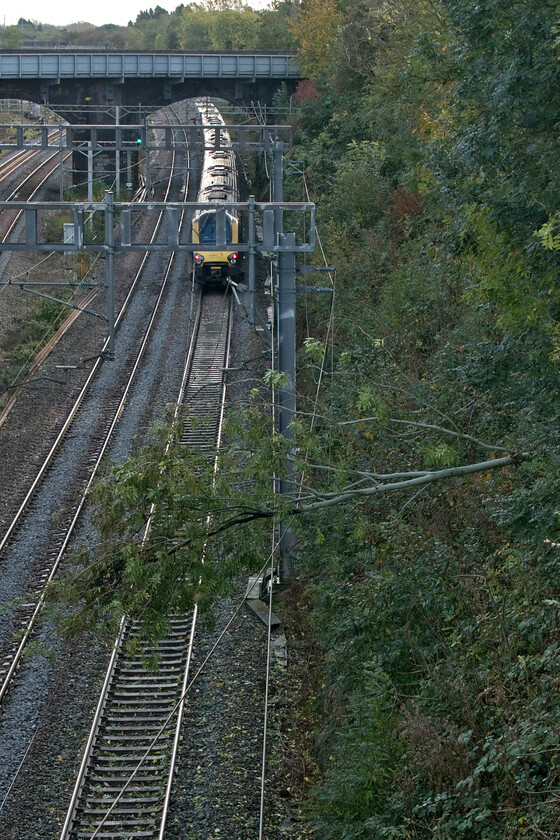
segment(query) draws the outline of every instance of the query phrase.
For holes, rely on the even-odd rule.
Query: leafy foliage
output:
[[[262,555],[262,538],[266,533],[258,524],[273,515],[265,506],[255,507],[239,495],[249,481],[254,498],[270,496],[268,473],[261,460],[266,457],[266,467],[279,468],[288,444],[281,436],[274,436],[264,455],[264,432],[259,442],[255,423],[247,447],[241,452],[235,443],[222,452],[218,471],[212,459],[197,451],[189,452],[177,442],[179,430],[165,424],[157,424],[153,431],[153,441],[139,455],[110,466],[105,479],[98,483],[92,496],[93,520],[99,536],[95,544],[82,546],[75,554],[72,566],[67,575],[52,585],[52,600],[60,598],[81,606],[62,622],[73,632],[89,627],[101,626],[113,633],[124,614],[141,620],[147,635],[160,635],[170,612],[188,612],[196,602],[203,610],[210,605],[217,593],[228,591],[236,574],[243,568],[254,566]],[[240,539],[230,538],[226,546],[212,538],[226,530],[235,534],[246,523],[250,526],[251,538],[244,531]],[[240,422],[258,418],[250,409]]]
[[[299,13],[298,20],[292,23],[292,29],[299,44],[299,54],[303,73],[309,73],[315,76],[323,74],[329,66],[329,58],[339,22],[342,16],[335,0],[304,0]]]
[[[83,22],[76,23],[63,27],[23,20],[16,26],[5,27],[0,34],[0,46],[5,49],[18,49],[30,42],[34,44],[62,44],[70,46],[141,50],[214,50],[293,49],[294,41],[288,24],[295,19],[298,0],[278,0],[269,8],[257,11],[240,0],[204,0],[206,1],[179,5],[170,12],[158,5],[142,10],[124,27],[109,23],[99,27]]]
[[[361,419],[344,443],[319,423],[316,435],[329,435],[345,481],[350,470],[394,469],[395,463],[436,468],[475,457],[479,446],[496,444],[532,454],[517,472],[482,473],[471,482],[439,486],[400,500],[363,499],[344,517],[333,508],[316,514],[313,527],[301,539],[298,558],[309,610],[324,657],[315,708],[320,727],[312,746],[318,767],[308,811],[319,838],[469,838],[491,840],[556,836],[560,828],[553,795],[558,783],[558,688],[554,681],[558,652],[559,437],[557,427],[558,323],[557,168],[558,60],[555,3],[446,0],[436,4],[344,2],[329,70],[316,74],[320,98],[304,106],[297,156],[306,161],[308,181],[319,201],[323,237],[329,262],[338,268],[333,350],[335,368],[324,393],[323,414],[347,418],[349,405]],[[318,341],[326,315],[321,301],[310,301],[305,315]],[[298,382],[312,394],[312,385],[302,373]],[[367,151],[382,150],[374,162]]]

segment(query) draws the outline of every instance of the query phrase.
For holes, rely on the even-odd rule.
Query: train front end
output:
[[[204,283],[225,283],[230,279],[235,281],[239,278],[240,270],[240,256],[235,247],[239,240],[239,219],[231,213],[225,211],[225,241],[227,246],[226,250],[205,250],[205,245],[215,245],[217,241],[217,215],[215,210],[206,210],[197,215],[193,220],[192,229],[193,244],[200,246],[193,254],[195,278]]]

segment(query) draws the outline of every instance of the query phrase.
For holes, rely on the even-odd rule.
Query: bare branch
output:
[[[386,474],[378,474],[371,472],[360,471],[352,469],[347,469],[342,471],[349,475],[355,475],[362,476],[365,480],[374,481],[384,481],[404,478],[408,479],[410,478],[424,476],[430,472],[429,470],[398,472]],[[328,465],[314,464],[307,462],[306,466],[312,469],[330,472],[342,472],[336,468]]]
[[[478,472],[482,472],[511,465],[520,461],[523,456],[517,455],[513,455],[488,461],[471,464],[460,467],[455,467],[429,472],[421,476],[401,481],[388,482],[365,488],[352,490],[334,494],[324,494],[321,500],[294,508],[292,513],[297,514],[313,512],[319,509],[360,497],[365,497],[412,488],[420,487],[444,479],[472,474]]]

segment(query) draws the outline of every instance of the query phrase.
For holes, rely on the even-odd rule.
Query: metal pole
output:
[[[249,321],[252,327],[255,323],[255,289],[256,285],[255,280],[255,199],[254,195],[250,195],[248,199],[248,219],[249,223],[248,238],[249,251],[248,252],[248,276],[249,298]]]
[[[113,195],[111,191],[106,191],[104,196],[105,210],[105,244],[107,245],[106,260],[106,305],[109,336],[108,359],[114,360],[115,327],[114,280],[114,220]]]
[[[283,202],[283,156],[282,143],[276,139],[273,144],[273,202]],[[275,229],[278,234],[281,234],[283,230],[283,211],[277,207],[274,212],[275,214]]]
[[[295,252],[279,252],[278,270],[277,322],[278,332],[278,370],[286,375],[286,381],[279,389],[278,397],[279,417],[279,431],[285,438],[292,439],[293,435],[290,425],[296,414],[296,337],[295,322],[296,300],[296,279]],[[284,582],[290,578],[290,565],[289,552],[295,543],[294,533],[288,528],[281,526],[280,554],[282,563],[281,576]],[[284,495],[293,496],[295,488],[295,474],[293,464],[294,450],[291,448],[286,466],[286,477],[280,484],[280,492]],[[277,238],[280,246],[295,248],[295,233],[284,234],[280,233]]]
[[[278,280],[277,303],[278,364],[279,371],[287,375],[287,382],[279,390],[278,400],[279,414],[279,431],[287,438],[292,438],[293,434],[289,426],[295,416],[296,407],[295,372],[295,253],[281,253],[278,259],[277,276]],[[291,576],[290,550],[296,542],[292,530],[281,523],[279,551],[281,560],[281,580],[286,583]],[[273,202],[283,202],[283,156],[282,143],[275,139],[273,146]],[[295,245],[295,233],[283,235],[283,211],[279,208],[274,209],[274,224],[275,238],[280,246]],[[293,467],[294,450],[290,450],[289,457],[286,464],[286,477],[280,484],[280,494],[293,496],[295,475]]]
[[[63,127],[62,123],[59,123],[59,190],[59,196],[61,203],[63,200],[64,183],[63,160]]]
[[[295,252],[280,252],[278,266],[278,370],[287,375],[286,384],[279,389],[279,431],[286,437],[292,437],[289,426],[294,418],[296,409],[295,369],[296,355],[295,321],[296,291]],[[279,245],[286,247],[295,246],[295,233],[279,234]]]
[[[117,200],[121,199],[120,198],[120,151],[117,146],[116,150],[115,163],[115,195]],[[116,105],[115,108],[115,125],[119,126],[120,116],[120,106]]]
[[[87,154],[88,168],[88,202],[93,202],[93,156],[92,143],[90,139],[87,143],[88,150]]]
[[[148,147],[149,139],[149,128],[148,119],[146,116],[144,123],[144,135],[143,139],[144,143],[145,177],[146,194],[147,198],[150,199],[151,185],[150,160]]]

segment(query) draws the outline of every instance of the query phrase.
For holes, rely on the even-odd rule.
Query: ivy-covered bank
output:
[[[333,441],[330,464],[355,472],[436,469],[510,451],[523,454],[519,465],[422,488],[317,511],[299,543],[298,564],[322,657],[314,711],[319,722],[311,748],[318,765],[306,811],[320,839],[423,838],[485,840],[560,837],[560,733],[560,570],[558,376],[560,327],[557,222],[560,204],[558,126],[560,114],[557,3],[540,0],[468,0],[361,2],[338,2],[336,18],[309,42],[301,31],[302,62],[315,81],[303,88],[296,157],[304,160],[307,180],[318,207],[328,262],[336,266],[336,302],[332,322],[324,299],[308,299],[301,333],[327,342],[333,359],[332,376],[324,376],[322,414],[334,422],[360,419],[342,447]],[[321,21],[327,2],[304,0],[301,15]],[[311,369],[304,386],[311,400],[316,377]],[[332,425],[318,421],[316,435],[332,435]]]

